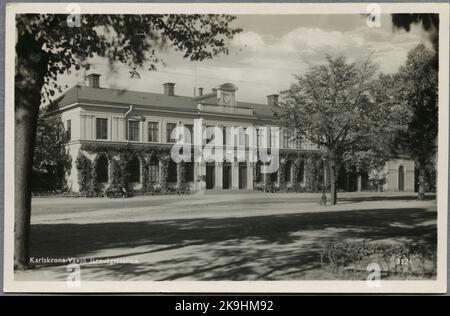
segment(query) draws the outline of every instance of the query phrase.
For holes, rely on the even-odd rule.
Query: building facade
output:
[[[194,190],[244,190],[263,189],[309,191],[319,190],[325,179],[320,152],[316,146],[306,141],[301,141],[287,130],[277,129],[273,114],[277,111],[278,95],[267,96],[267,105],[236,101],[237,86],[226,83],[205,94],[201,87],[194,97],[176,96],[174,83],[164,83],[162,93],[152,93],[102,88],[100,75],[92,74],[87,77],[88,85],[77,85],[69,89],[57,100],[55,113],[59,115],[68,137],[68,150],[72,158],[72,167],[66,183],[73,192],[85,191],[89,181],[91,190],[103,191],[110,186],[118,183],[136,191],[172,190],[181,186]],[[414,191],[414,163],[407,159],[394,159],[387,162],[385,169],[384,191]],[[240,158],[211,161],[194,158],[195,151],[204,147],[215,135],[204,134],[205,129],[214,128],[222,132],[223,146],[216,149],[226,152],[226,144],[232,144],[243,153]],[[263,148],[270,153],[272,147],[279,148],[279,169],[271,174],[261,173],[263,162],[247,159]],[[190,162],[176,162],[171,157],[171,148],[181,139],[191,145],[192,151],[184,154],[193,156]],[[365,190],[364,175],[356,175],[355,190]],[[180,135],[173,130],[188,130],[187,134]],[[348,184],[345,189],[349,190],[352,186]]]

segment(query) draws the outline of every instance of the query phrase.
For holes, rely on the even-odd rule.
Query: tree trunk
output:
[[[29,263],[29,249],[30,227],[31,205],[31,181],[36,132],[39,108],[41,97],[41,90],[44,83],[44,78],[47,69],[48,59],[45,53],[41,49],[42,45],[35,40],[33,36],[28,34],[18,36],[16,48],[15,102],[15,214],[14,237],[14,265],[15,269],[24,269],[28,267]]]
[[[424,200],[425,196],[425,174],[426,172],[424,163],[419,163],[419,182],[418,195],[418,199],[420,200]]]
[[[336,167],[337,169],[335,158],[333,154],[331,154],[329,160],[329,168],[330,176],[329,174],[330,182],[330,191],[331,195],[330,200],[331,205],[336,205],[337,203],[337,172]]]

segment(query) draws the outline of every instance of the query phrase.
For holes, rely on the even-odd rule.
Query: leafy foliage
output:
[[[111,64],[118,63],[129,65],[131,76],[139,76],[138,70],[142,68],[153,70],[164,63],[159,56],[160,52],[170,46],[183,53],[183,57],[195,61],[209,59],[221,54],[228,54],[227,41],[242,29],[230,28],[229,24],[236,18],[229,15],[204,15],[198,14],[186,15],[182,14],[162,15],[155,14],[141,15],[107,15],[85,14],[80,16],[80,27],[70,26],[67,22],[67,15],[59,14],[23,14],[16,16],[16,20],[19,40],[24,42],[35,41],[42,50],[41,58],[45,58],[48,65],[45,73],[40,74],[45,77],[43,95],[47,100],[54,96],[56,91],[61,89],[57,83],[57,76],[66,72],[83,68],[90,69],[90,59],[97,56],[108,59]]]
[[[387,76],[376,77],[377,67],[369,59],[357,62],[349,62],[342,56],[335,58],[328,56],[326,64],[310,66],[309,70],[303,75],[295,76],[296,82],[292,84],[289,90],[283,92],[280,111],[278,115],[281,126],[296,132],[297,137],[306,139],[318,145],[329,164],[332,193],[332,204],[336,203],[336,190],[337,172],[340,163],[356,164],[365,169],[379,165],[387,158],[386,151],[394,133],[404,128],[407,116],[402,101],[393,98],[382,89],[393,79]],[[366,159],[371,156],[370,160]]]
[[[341,277],[346,273],[350,272],[353,277],[358,276],[367,279],[367,266],[371,263],[377,263],[380,267],[384,277],[413,276],[411,275],[430,278],[436,275],[436,249],[422,244],[412,244],[408,245],[361,242],[339,242],[326,244],[322,249],[321,254],[321,263],[323,267],[331,272],[335,275]]]
[[[430,161],[436,152],[437,147],[436,140],[438,129],[438,73],[432,66],[430,62],[434,56],[433,52],[428,50],[422,43],[409,52],[406,64],[399,71],[395,78],[401,88],[395,97],[402,98],[405,102],[412,114],[408,127],[400,133],[399,146],[414,158],[418,159],[422,159],[426,162]]]
[[[67,137],[59,116],[49,116],[46,109],[42,109],[39,115],[36,138],[35,149],[35,154],[33,160],[33,166],[32,189],[33,193],[42,192],[60,191],[65,190],[67,185],[66,180],[66,174],[70,172],[71,164],[71,158],[66,149]]]
[[[396,28],[403,29],[409,32],[412,24],[420,25],[427,33],[428,31],[429,38],[433,46],[434,52],[432,59],[430,61],[433,68],[437,70],[439,66],[439,58],[438,60],[439,52],[439,14],[434,13],[423,13],[419,14],[392,14],[392,23]]]
[[[80,152],[77,157],[76,163],[76,167],[78,171],[78,183],[80,188],[80,192],[82,192],[86,194],[92,194],[93,192],[92,179],[92,171],[93,167],[91,161],[84,155]]]

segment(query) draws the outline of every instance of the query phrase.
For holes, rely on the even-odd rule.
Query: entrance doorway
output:
[[[212,189],[214,188],[215,180],[215,164],[213,163],[207,163],[206,166],[206,189]]]
[[[239,189],[247,189],[247,165],[245,162],[241,162],[240,164],[239,162]]]
[[[400,192],[404,191],[404,167],[402,166],[400,166],[398,172],[398,188]]]
[[[230,189],[232,178],[231,179],[232,174],[231,169],[231,163],[229,162],[224,162],[223,167],[223,189]]]

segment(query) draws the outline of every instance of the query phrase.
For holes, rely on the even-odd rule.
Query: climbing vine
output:
[[[92,183],[92,164],[90,160],[84,155],[81,153],[79,153],[76,160],[76,167],[78,171],[78,183],[80,188],[79,191],[87,195],[92,194],[93,190]]]

